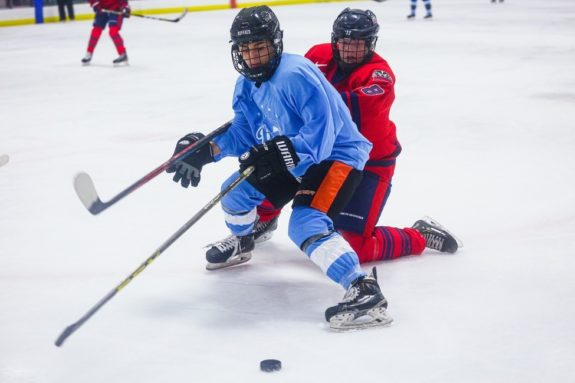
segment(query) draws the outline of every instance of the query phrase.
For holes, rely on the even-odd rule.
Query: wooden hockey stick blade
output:
[[[77,174],[74,178],[74,188],[79,198],[88,211],[93,214],[97,214],[105,208],[105,203],[102,202],[98,195],[93,182],[91,178],[87,173],[82,172]]]

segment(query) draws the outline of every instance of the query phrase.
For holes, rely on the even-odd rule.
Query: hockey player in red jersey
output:
[[[115,46],[119,56],[113,60],[113,64],[118,64],[127,63],[128,59],[123,40],[119,32],[121,30],[123,19],[130,17],[131,11],[127,0],[88,0],[95,13],[95,17],[85,57],[81,60],[83,64],[89,64],[92,58],[95,48],[104,29],[108,24],[109,30],[109,34]]]
[[[363,173],[363,179],[350,202],[334,221],[334,225],[357,253],[361,263],[399,258],[403,256],[421,254],[426,247],[443,252],[454,253],[460,245],[455,237],[436,222],[429,218],[420,219],[410,228],[397,228],[385,226],[376,226],[391,190],[391,182],[395,168],[396,158],[402,150],[396,136],[396,126],[389,118],[390,110],[395,98],[394,90],[395,76],[387,62],[374,51],[379,27],[375,14],[371,11],[346,8],[334,22],[331,42],[314,46],[307,52],[306,57],[318,66],[345,101],[360,132],[374,145]],[[259,221],[255,228],[256,243],[270,238],[277,225],[279,211],[267,200],[258,207]]]

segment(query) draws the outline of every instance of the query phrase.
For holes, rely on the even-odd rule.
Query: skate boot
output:
[[[325,312],[325,318],[330,323],[330,328],[336,331],[342,331],[389,325],[394,320],[387,314],[386,310],[388,303],[383,295],[377,282],[376,268],[374,266],[370,275],[362,278],[352,283],[345,295],[342,302],[335,306],[329,307]]]
[[[119,65],[124,63],[127,64],[128,62],[128,58],[126,53],[122,54],[117,58],[113,60],[113,64],[115,65]]]
[[[424,19],[432,19],[433,17],[432,13],[431,12],[427,13],[424,17]]]
[[[254,231],[254,237],[255,243],[260,243],[264,242],[268,240],[273,236],[273,232],[277,229],[278,224],[279,216],[277,216],[268,221],[264,222],[259,221],[255,224]]]
[[[411,13],[407,15],[407,19],[414,19],[416,15],[414,14],[416,13]]]
[[[458,248],[463,246],[462,242],[458,240],[455,236],[448,231],[440,224],[429,217],[425,217],[419,220],[411,227],[421,233],[426,240],[426,247],[442,252],[455,253],[458,249]]]
[[[85,56],[81,60],[82,64],[85,65],[89,64],[91,61],[93,54],[89,52],[87,52]]]
[[[251,251],[255,248],[254,235],[250,233],[250,235],[238,237],[232,235],[223,240],[210,245],[211,247],[206,253],[206,259],[207,261],[206,270],[215,270],[232,266],[247,262],[251,259]]]

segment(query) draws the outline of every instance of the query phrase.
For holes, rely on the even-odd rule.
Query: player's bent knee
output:
[[[299,206],[293,208],[288,229],[288,234],[291,240],[301,249],[305,241],[314,236],[319,235],[325,235],[333,232],[333,224],[330,218],[326,214],[312,208]]]
[[[353,250],[357,253],[360,263],[365,263],[379,260],[381,259],[381,255],[379,250],[378,241],[376,237],[372,235],[370,236],[364,236],[359,234],[341,230],[339,232],[345,240],[349,243]]]

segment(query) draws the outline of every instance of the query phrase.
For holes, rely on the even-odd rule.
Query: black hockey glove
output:
[[[199,184],[201,178],[200,176],[203,165],[214,162],[211,146],[208,142],[191,154],[187,155],[183,159],[179,159],[170,165],[166,171],[168,173],[175,173],[173,180],[175,182],[180,182],[182,187],[188,188],[190,184],[195,187]],[[203,138],[205,134],[199,133],[190,133],[179,140],[174,151],[174,155]]]
[[[259,145],[253,146],[250,150],[239,157],[240,167],[240,172],[253,165],[256,169],[250,178],[258,183],[264,182],[276,174],[286,172],[297,165],[300,161],[293,147],[291,140],[286,136],[277,136],[271,140]]]

